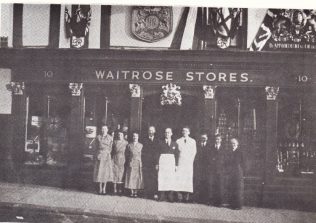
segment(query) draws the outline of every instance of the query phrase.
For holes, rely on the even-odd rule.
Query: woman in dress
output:
[[[232,138],[230,141],[231,150],[229,152],[229,163],[228,161],[229,169],[229,175],[230,197],[230,205],[232,209],[237,210],[241,209],[243,204],[243,192],[244,188],[243,171],[243,164],[244,166],[243,155],[241,149],[240,149],[238,140],[236,138]]]
[[[142,144],[138,142],[139,137],[138,133],[134,132],[133,135],[133,142],[129,144],[128,144],[126,152],[126,171],[125,188],[130,189],[131,193],[130,196],[133,197],[137,197],[138,195],[138,190],[143,189],[142,165],[141,154],[143,146]]]
[[[117,193],[121,194],[122,192],[123,177],[124,173],[125,157],[125,153],[126,147],[129,143],[124,139],[124,135],[123,131],[118,131],[117,133],[118,139],[114,141],[112,154],[113,154],[112,158],[113,162],[113,186],[114,194],[118,194]]]
[[[94,182],[99,183],[99,194],[106,194],[106,186],[107,182],[111,182],[113,179],[113,177],[111,155],[113,140],[112,136],[108,135],[108,128],[106,125],[102,126],[102,134],[97,136],[96,141],[96,151],[95,158],[94,173],[93,178]]]

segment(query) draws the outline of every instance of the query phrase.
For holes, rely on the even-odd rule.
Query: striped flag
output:
[[[264,18],[263,22],[260,27],[250,47],[250,51],[261,51],[267,42],[270,38],[272,34],[273,23],[274,15],[275,17],[275,13],[274,11],[269,9],[267,12],[266,16]]]

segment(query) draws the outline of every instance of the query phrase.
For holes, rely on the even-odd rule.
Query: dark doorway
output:
[[[191,130],[191,137],[196,138],[199,133],[202,119],[200,99],[196,96],[188,95],[182,95],[182,105],[160,105],[160,94],[154,94],[145,97],[143,104],[142,133],[147,135],[147,130],[150,125],[156,126],[156,133],[159,138],[163,138],[165,128],[170,127],[173,131],[173,139],[175,140],[181,136],[181,131],[184,126],[189,126]]]

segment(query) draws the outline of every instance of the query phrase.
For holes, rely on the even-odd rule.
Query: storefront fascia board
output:
[[[315,54],[309,53],[288,53],[236,51],[158,51],[98,50],[26,49],[0,49],[0,53],[13,69],[13,80],[31,82],[72,82],[95,83],[131,83],[148,84],[177,83],[185,85],[203,85],[246,86],[262,86],[271,85],[297,87],[315,84],[315,66],[312,62],[315,58]]]

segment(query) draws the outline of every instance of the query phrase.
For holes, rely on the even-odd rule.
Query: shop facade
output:
[[[24,183],[35,183],[65,187],[74,186],[90,190],[92,185],[93,141],[102,124],[107,124],[112,132],[122,128],[126,133],[127,139],[132,131],[139,131],[141,136],[145,136],[150,125],[156,126],[158,137],[162,137],[163,129],[167,127],[173,128],[175,138],[180,135],[182,126],[190,126],[191,135],[198,140],[200,134],[205,131],[211,136],[218,132],[226,142],[232,137],[239,137],[246,158],[245,165],[245,204],[256,206],[289,207],[299,206],[311,208],[315,207],[316,163],[315,119],[316,115],[315,90],[315,74],[313,62],[313,55],[285,53],[268,53],[209,51],[149,51],[107,50],[1,49],[2,55],[15,60],[7,61],[6,66],[12,68],[12,82],[7,86],[12,92],[12,135],[11,144],[8,150],[10,167],[15,176],[6,176],[13,181]]]

